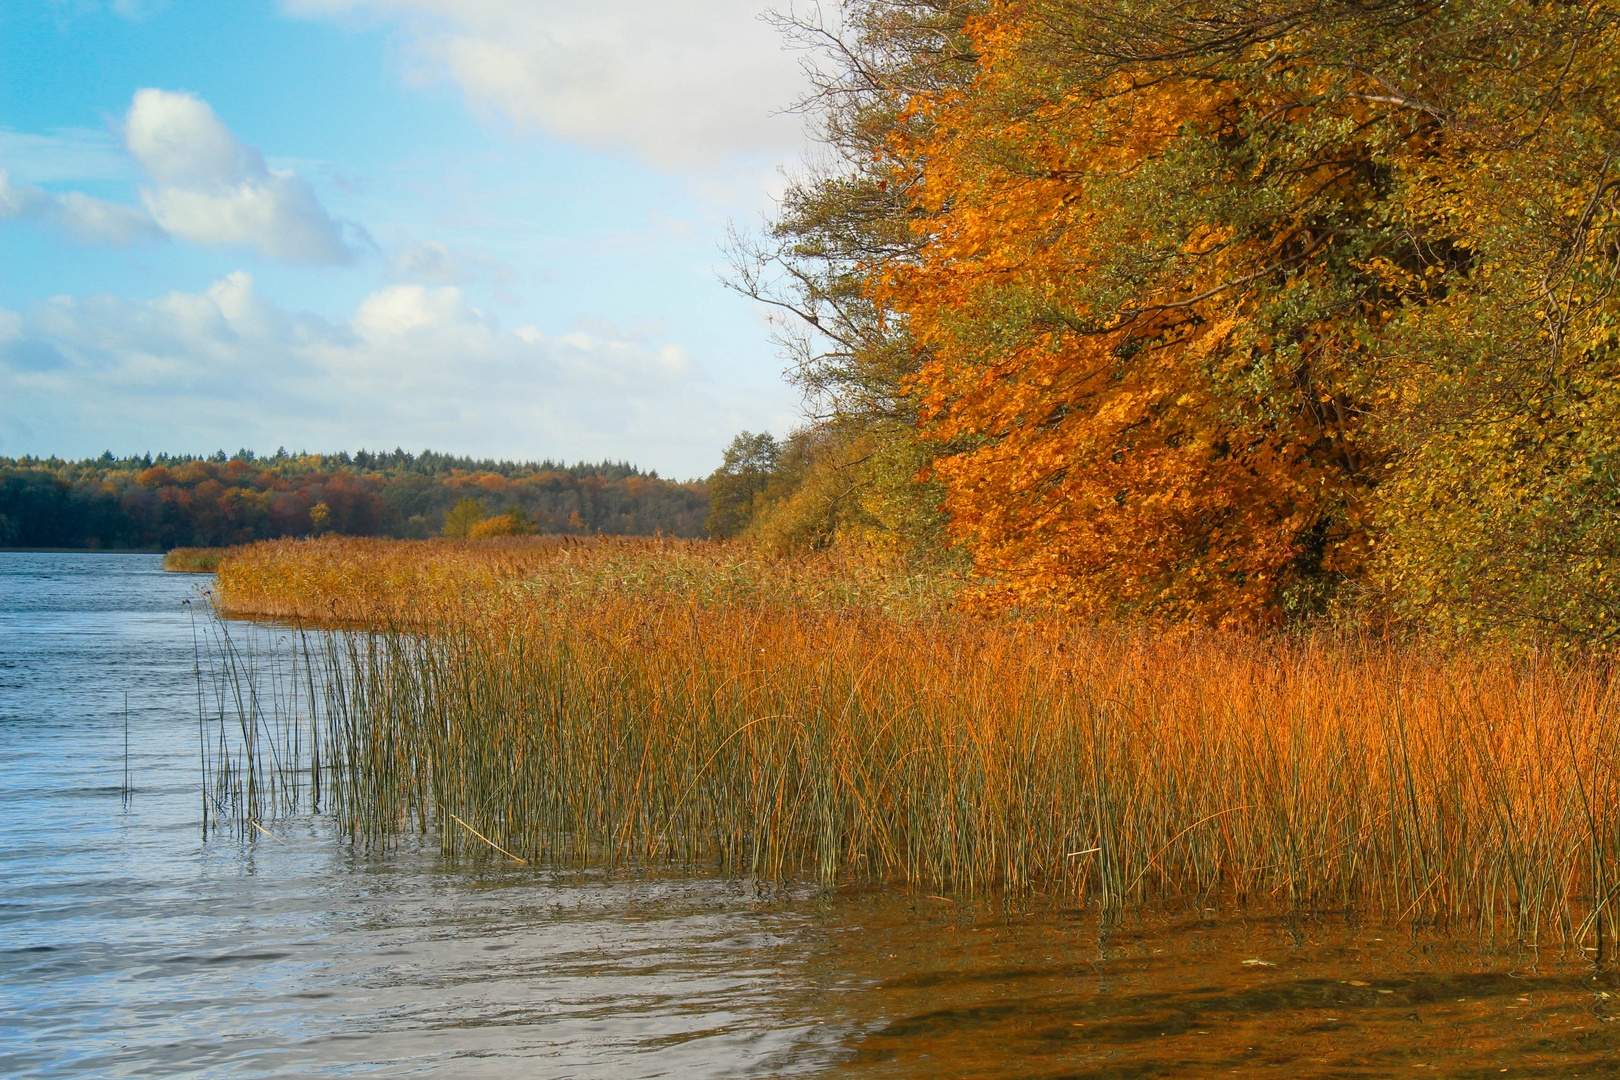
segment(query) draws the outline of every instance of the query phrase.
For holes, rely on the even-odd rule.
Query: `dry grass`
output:
[[[650,543],[535,552],[535,576],[454,595],[455,565],[481,556],[434,546],[374,553],[379,565],[427,552],[434,601],[425,631],[337,636],[328,711],[338,814],[357,838],[384,845],[404,828],[436,832],[451,851],[499,859],[491,843],[529,861],[717,860],[737,873],[904,882],[971,893],[1010,889],[1115,907],[1153,902],[1357,909],[1394,921],[1468,919],[1500,934],[1589,942],[1614,935],[1607,909],[1620,882],[1615,700],[1603,671],[1483,654],[1427,652],[1343,639],[1282,640],[976,621],[943,611],[939,585],[920,586],[876,572],[833,589],[837,567],[757,563],[721,548]],[[344,611],[361,611],[365,587],[348,584]],[[371,596],[374,611],[400,612],[398,601]],[[355,567],[373,556],[355,545]]]
[[[536,573],[568,551],[569,537],[547,536],[473,541],[444,539],[413,541],[334,537],[267,541],[237,549],[219,568],[215,585],[217,606],[227,616],[312,622],[397,624],[421,620],[423,614]]]

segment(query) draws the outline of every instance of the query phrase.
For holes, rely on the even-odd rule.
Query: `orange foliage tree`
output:
[[[1088,612],[1202,618],[1221,623],[1267,623],[1319,607],[1340,584],[1360,580],[1370,551],[1369,500],[1399,455],[1368,421],[1397,391],[1389,379],[1385,330],[1398,313],[1440,302],[1467,274],[1474,252],[1437,216],[1413,211],[1438,162],[1474,144],[1442,102],[1478,95],[1524,54],[1539,64],[1558,53],[1568,17],[1506,0],[1441,6],[1417,0],[1340,4],[1284,0],[1213,8],[1159,0],[1129,6],[1074,0],[998,0],[968,27],[979,55],[971,86],[916,96],[885,148],[895,176],[909,182],[916,253],[871,266],[872,293],[924,353],[912,384],[928,436],[953,448],[936,463],[954,528],[995,583],[984,595],[993,604],[1039,603]]]

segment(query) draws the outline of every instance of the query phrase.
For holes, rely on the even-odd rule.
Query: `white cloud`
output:
[[[309,263],[348,263],[354,256],[342,237],[344,225],[326,213],[308,184],[292,170],[271,168],[254,148],[241,144],[207,104],[193,95],[144,88],[136,91],[123,128],[123,154],[105,134],[74,130],[34,136],[0,129],[0,217],[55,224],[85,243],[119,245],[174,236],[205,244],[241,246],[274,258]],[[33,185],[55,181],[134,180],[133,160],[148,183],[140,190],[145,210],[74,193],[58,194]],[[349,224],[368,243],[364,230]]]
[[[459,84],[471,101],[498,110],[516,122],[601,149],[632,152],[661,167],[710,170],[734,155],[799,150],[804,140],[798,118],[773,114],[793,104],[806,88],[796,54],[783,49],[776,31],[758,17],[769,0],[707,0],[693,5],[652,0],[302,0],[283,0],[286,11],[309,17],[369,16],[404,22],[417,79],[447,78]]]
[[[78,452],[77,447],[171,450],[219,445],[342,447],[403,444],[509,456],[625,457],[676,475],[704,474],[731,433],[766,421],[741,394],[708,380],[698,363],[679,344],[603,325],[552,337],[529,325],[510,332],[453,286],[394,285],[368,295],[348,318],[330,319],[282,309],[259,293],[250,274],[237,271],[199,293],[171,293],[149,301],[58,297],[17,313],[0,310],[0,454]],[[51,432],[55,445],[41,445],[40,432]]]
[[[6,169],[0,168],[0,219],[18,219],[50,224],[64,229],[82,242],[123,246],[139,241],[162,241],[167,235],[149,215],[139,210],[87,196],[78,192],[58,194],[30,185],[13,185]]]
[[[136,92],[124,126],[125,145],[153,183],[141,193],[151,217],[169,233],[201,243],[244,246],[275,258],[312,263],[343,263],[353,260],[338,225],[324,210],[307,183],[293,171],[271,169],[256,149],[240,143],[206,103],[192,95],[148,88]]]
[[[353,320],[354,328],[361,338],[369,342],[392,342],[415,335],[449,336],[462,339],[476,328],[484,338],[493,331],[494,323],[470,306],[459,289],[449,286],[433,289],[418,285],[399,285],[373,293],[360,304]]]
[[[434,284],[462,284],[469,278],[444,243],[426,242],[401,249],[390,259],[389,268],[390,276],[396,280]]]

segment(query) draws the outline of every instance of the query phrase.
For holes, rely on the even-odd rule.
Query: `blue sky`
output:
[[[737,430],[787,430],[797,413],[761,310],[718,284],[726,222],[756,226],[804,145],[799,120],[781,113],[803,90],[797,58],[756,15],[761,0],[559,2],[555,0],[42,0],[0,6],[0,456],[231,450],[409,448],[518,458],[627,459],[678,477],[707,473]]]

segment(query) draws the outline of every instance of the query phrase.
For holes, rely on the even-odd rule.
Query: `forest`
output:
[[[837,25],[785,18],[784,30],[823,57],[809,113],[819,118],[829,163],[800,173],[766,231],[736,241],[732,286],[782,312],[781,338],[811,406],[808,425],[785,439],[740,435],[710,486],[720,529],[775,549],[822,548],[849,538],[916,562],[972,566],[981,584],[963,603],[992,611],[1051,610],[1086,616],[1266,628],[1345,614],[1405,626],[1602,646],[1620,637],[1620,171],[1620,10],[1613,3],[1506,0],[1268,0],[1219,6],[1164,0],[851,0]]]
[[[231,546],[271,538],[323,535],[422,538],[448,531],[458,535],[534,532],[586,535],[701,535],[708,504],[702,483],[676,483],[624,463],[573,464],[496,462],[425,452],[254,455],[245,449],[228,458],[222,450],[210,457],[103,457],[75,462],[34,458],[0,459],[0,546],[111,549]]]

